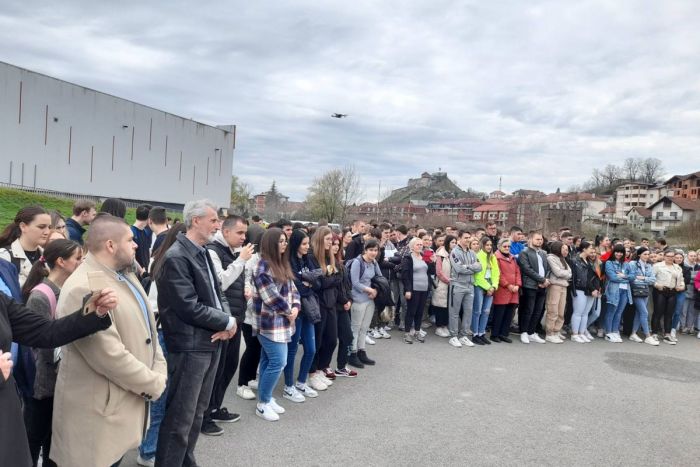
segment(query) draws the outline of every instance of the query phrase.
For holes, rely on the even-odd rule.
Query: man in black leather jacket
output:
[[[165,467],[189,465],[197,465],[194,456],[194,451],[202,423],[204,411],[209,403],[221,350],[221,341],[231,339],[236,334],[236,322],[220,289],[213,264],[204,247],[212,238],[219,227],[217,207],[207,199],[186,203],[183,213],[187,234],[179,234],[176,241],[166,253],[156,281],[158,289],[158,304],[168,356],[168,389],[165,414],[161,425],[156,454],[156,465]]]

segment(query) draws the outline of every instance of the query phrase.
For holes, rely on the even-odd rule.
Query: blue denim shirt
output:
[[[632,303],[631,287],[631,283],[634,279],[635,275],[630,273],[628,262],[621,264],[617,261],[609,260],[605,264],[605,272],[607,283],[605,291],[607,304],[615,306],[619,303],[620,289],[620,285],[626,283],[628,287],[626,291],[628,299],[628,303]],[[618,277],[619,272],[625,273],[625,277]]]

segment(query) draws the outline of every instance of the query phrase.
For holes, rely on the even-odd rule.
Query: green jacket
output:
[[[475,285],[485,290],[494,289],[494,290],[498,288],[499,284],[500,271],[496,257],[494,253],[491,254],[490,266],[487,261],[487,253],[480,249],[476,256],[482,267],[481,270],[474,275],[475,281]],[[490,269],[490,279],[486,278],[487,269]]]

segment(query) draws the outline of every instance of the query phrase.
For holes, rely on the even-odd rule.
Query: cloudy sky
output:
[[[266,190],[274,178],[281,191],[300,201],[313,178],[332,168],[352,162],[361,171],[366,200],[376,200],[379,181],[384,189],[404,186],[407,179],[442,167],[458,185],[488,192],[496,189],[502,175],[504,192],[526,187],[547,192],[584,182],[592,169],[633,157],[662,158],[667,174],[700,171],[700,1],[448,1],[275,1],[253,2],[216,1],[120,2],[3,0],[0,9],[0,60],[211,124],[238,124],[238,136],[233,171],[257,191]],[[348,113],[348,119],[329,118],[332,112]]]

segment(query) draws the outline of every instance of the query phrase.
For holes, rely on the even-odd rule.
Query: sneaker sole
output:
[[[224,431],[224,430],[219,431],[221,432],[209,433],[201,431],[200,433],[206,436],[219,436],[223,435]]]
[[[256,408],[256,415],[260,418],[266,421],[274,422],[279,421],[279,416],[275,419],[266,418],[263,413],[260,413]]]
[[[290,396],[288,396],[285,394],[283,394],[283,398],[287,399],[288,400],[295,403],[301,403],[305,402],[305,398],[301,400],[296,400]],[[304,396],[307,397],[309,396]]]
[[[241,419],[240,415],[239,417],[229,420],[212,419],[215,423],[233,423],[237,422]]]

